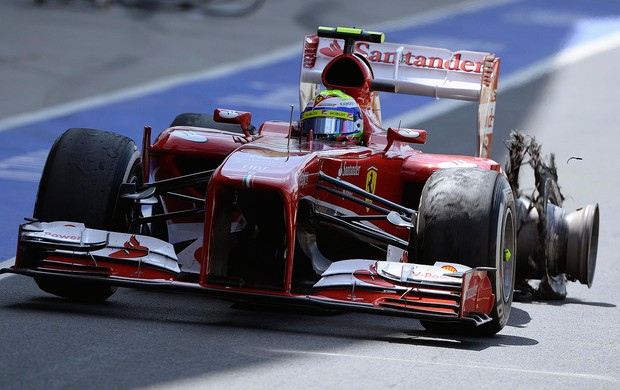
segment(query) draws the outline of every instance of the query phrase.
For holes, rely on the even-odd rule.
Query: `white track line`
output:
[[[31,112],[8,117],[0,121],[0,132],[41,121],[66,115],[85,110],[103,106],[133,98],[137,98],[166,90],[184,84],[222,77],[253,67],[258,67],[289,58],[296,53],[299,48],[297,44],[296,48],[290,47],[278,50],[265,55],[240,62],[224,64],[208,70],[163,78],[158,80],[108,93],[103,94]]]
[[[488,366],[482,365],[460,364],[445,362],[406,359],[365,355],[359,355],[336,353],[332,353],[308,351],[268,349],[268,352],[283,354],[300,355],[326,357],[340,357],[350,359],[376,360],[392,362],[420,364],[425,365],[434,365],[450,367],[455,367],[479,370],[501,371],[522,373],[527,374],[546,375],[572,378],[591,379],[615,383],[618,382],[618,379],[610,376],[591,374],[568,372],[562,372],[542,370],[534,370],[517,368],[513,368],[502,366]]]

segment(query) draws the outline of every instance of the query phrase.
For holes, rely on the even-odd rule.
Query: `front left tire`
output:
[[[122,232],[128,232],[133,210],[131,204],[119,201],[119,190],[122,183],[131,183],[142,184],[142,169],[140,153],[134,141],[124,136],[106,131],[82,128],[72,128],[63,133],[55,142],[50,151],[45,165],[39,187],[33,215],[38,221],[67,221],[83,223],[89,228]],[[36,282],[43,291],[72,300],[91,302],[101,302],[110,297],[115,291],[114,287],[104,284],[37,277]]]

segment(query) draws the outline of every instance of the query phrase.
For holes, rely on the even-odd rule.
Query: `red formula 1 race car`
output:
[[[419,318],[426,329],[438,331],[457,331],[475,335],[493,335],[504,327],[509,317],[516,280],[538,279],[549,297],[562,298],[566,279],[591,285],[596,259],[599,211],[593,204],[570,214],[563,210],[553,168],[535,157],[539,193],[533,200],[518,195],[518,170],[526,153],[539,157],[537,147],[518,134],[513,135],[510,164],[505,171],[489,157],[500,59],[489,53],[457,51],[383,42],[384,34],[357,29],[320,27],[317,34],[304,37],[300,97],[305,107],[299,121],[268,121],[255,128],[250,113],[215,108],[214,114],[181,114],[151,142],[151,128],[145,127],[141,153],[133,140],[113,133],[88,129],[69,129],[53,144],[41,179],[33,217],[20,227],[15,266],[1,271],[33,277],[42,290],[69,299],[97,302],[107,299],[118,286],[199,293],[226,299],[316,306],[322,308]],[[429,154],[415,150],[411,145],[425,143],[425,130],[382,127],[378,91],[479,101],[479,149],[476,157]]]

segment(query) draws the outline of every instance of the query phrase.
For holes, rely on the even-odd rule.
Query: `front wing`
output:
[[[208,279],[200,282],[182,281],[175,253],[171,244],[152,237],[90,229],[79,223],[65,222],[44,223],[35,221],[24,224],[20,227],[18,251],[15,266],[0,270],[0,273],[13,273],[37,278],[56,279],[65,283],[74,280],[89,281],[117,286],[168,291],[196,293],[225,299],[306,305],[330,309],[407,317],[437,321],[464,322],[480,325],[491,320],[489,314],[495,302],[487,272],[493,269],[485,268],[472,269],[453,263],[438,263],[433,266],[394,262],[359,259],[334,262],[322,275],[321,279],[314,285],[312,294],[294,294],[288,287],[281,291],[250,289],[240,287],[210,284]]]

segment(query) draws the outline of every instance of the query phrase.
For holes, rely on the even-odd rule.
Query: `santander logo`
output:
[[[327,47],[322,48],[318,51],[322,54],[328,57],[335,57],[343,53],[343,49],[338,42],[339,41],[333,40],[333,42]]]
[[[147,255],[149,250],[148,247],[141,246],[139,241],[136,239],[135,235],[131,235],[131,239],[124,243],[124,249],[112,253],[108,256],[113,258],[130,259],[144,257]]]
[[[400,59],[401,65],[419,68],[444,69],[454,71],[460,71],[468,73],[482,73],[483,65],[483,61],[472,61],[467,59],[463,59],[461,52],[447,59],[437,56],[428,56],[417,54],[411,51],[402,51]],[[371,44],[367,42],[356,42],[354,52],[363,56],[371,63],[379,63],[392,64],[396,61],[397,55],[396,51],[382,50],[371,49]],[[322,55],[332,58],[342,54],[343,50],[338,41],[334,39],[328,46],[323,47],[318,50]]]

